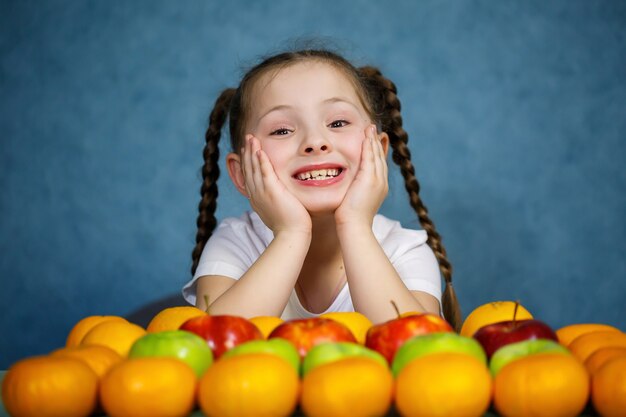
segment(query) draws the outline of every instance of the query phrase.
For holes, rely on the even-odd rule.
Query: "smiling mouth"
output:
[[[334,178],[341,174],[343,170],[342,168],[332,168],[330,169],[322,169],[303,172],[299,173],[294,176],[297,179],[302,181],[315,180],[326,180]]]

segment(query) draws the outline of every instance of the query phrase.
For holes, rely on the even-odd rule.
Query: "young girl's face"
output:
[[[290,192],[296,196],[312,215],[332,212],[340,205],[359,168],[362,148],[366,129],[372,122],[353,85],[345,74],[329,64],[314,61],[299,63],[265,75],[258,80],[252,94],[250,116],[245,130],[260,140],[261,147],[267,154],[278,177]]]

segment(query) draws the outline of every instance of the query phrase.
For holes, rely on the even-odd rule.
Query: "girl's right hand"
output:
[[[312,227],[311,218],[308,212],[298,199],[289,192],[275,173],[273,166],[266,153],[261,149],[259,140],[252,135],[246,135],[244,147],[241,151],[243,163],[242,163],[246,192],[252,207],[264,222],[276,235],[280,232],[290,231],[310,233]]]

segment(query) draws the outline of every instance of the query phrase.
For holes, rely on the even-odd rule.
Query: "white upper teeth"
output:
[[[326,179],[329,177],[336,177],[339,173],[339,169],[323,169],[319,170],[315,170],[306,172],[299,173],[296,177],[300,180],[317,179]]]

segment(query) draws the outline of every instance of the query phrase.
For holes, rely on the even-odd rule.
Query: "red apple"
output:
[[[263,336],[259,329],[252,323],[243,317],[227,315],[206,315],[192,318],[183,323],[180,327],[180,330],[185,330],[196,334],[206,340],[213,353],[214,358],[217,359],[226,351],[242,343],[252,340],[262,340]]]
[[[296,348],[301,358],[304,358],[311,348],[321,343],[330,342],[349,342],[358,343],[350,330],[344,325],[334,320],[325,318],[315,317],[316,318],[297,319],[286,321],[278,326],[269,334],[268,339],[275,338],[282,338],[291,342]]]
[[[526,319],[524,320],[513,320],[494,323],[484,326],[477,330],[473,337],[482,345],[489,359],[499,348],[509,344],[526,340],[543,339],[553,340],[558,342],[558,338],[555,332],[545,323],[541,321],[533,319]]]
[[[368,348],[372,349],[382,354],[391,366],[396,352],[406,341],[416,336],[430,333],[441,332],[453,332],[453,329],[446,320],[437,315],[426,313],[395,318],[380,324],[372,326],[367,332],[365,344]]]

